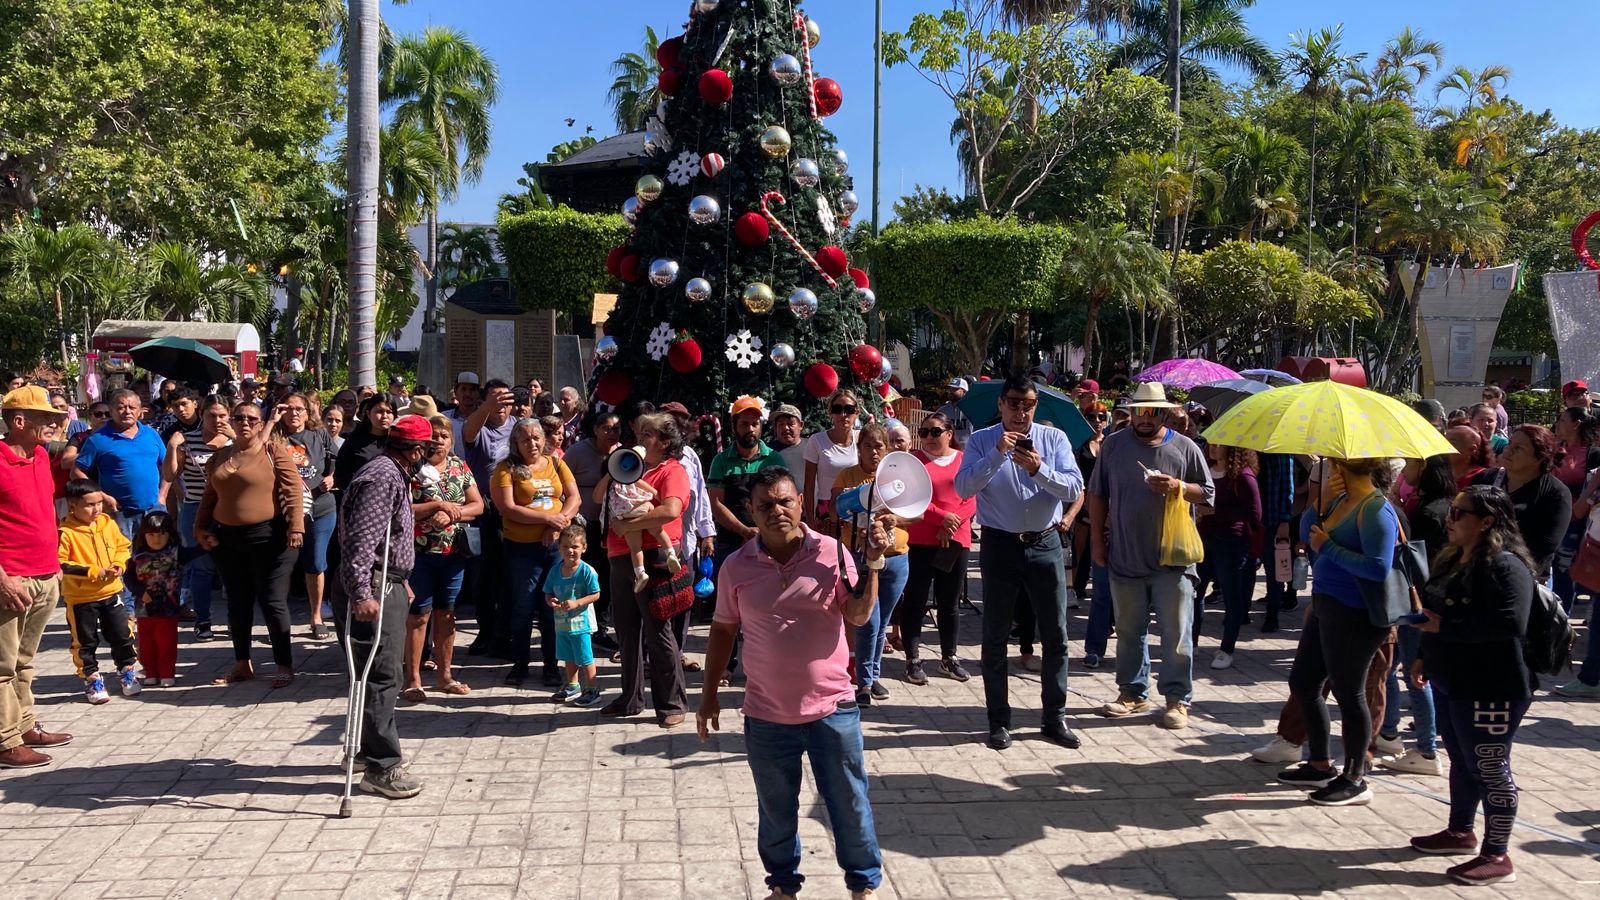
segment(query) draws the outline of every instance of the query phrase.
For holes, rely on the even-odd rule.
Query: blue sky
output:
[[[689,0],[414,0],[407,6],[384,5],[384,15],[396,31],[417,30],[430,23],[460,27],[499,63],[503,97],[494,112],[493,149],[480,184],[467,186],[445,212],[447,219],[492,222],[497,196],[514,188],[523,162],[543,159],[551,146],[581,134],[588,123],[600,137],[612,131],[604,95],[611,81],[608,65],[617,54],[638,47],[646,24],[664,37],[679,31]],[[1589,0],[1527,0],[1511,4],[1486,0],[1350,0],[1335,5],[1303,0],[1261,0],[1248,14],[1252,28],[1275,48],[1284,48],[1291,32],[1345,22],[1348,48],[1376,53],[1386,39],[1408,24],[1446,45],[1446,66],[1504,64],[1512,68],[1510,93],[1531,109],[1552,109],[1562,123],[1580,127],[1600,127],[1600,68],[1579,41],[1600,35],[1600,4]],[[906,67],[884,73],[882,193],[885,218],[894,199],[918,183],[953,187],[958,179],[947,130],[951,117],[947,101]],[[850,158],[867,217],[870,183],[873,13],[871,0],[812,0],[803,7],[823,28],[823,41],[813,54],[817,72],[841,82],[845,100],[842,110],[828,121]],[[916,12],[943,9],[939,0],[884,0],[884,29],[901,29]],[[568,116],[578,121],[572,129],[563,124]]]

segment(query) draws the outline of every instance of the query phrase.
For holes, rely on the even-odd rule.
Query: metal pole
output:
[[[872,162],[872,209],[871,226],[874,239],[879,235],[881,206],[880,195],[883,47],[883,7],[882,0],[875,1],[874,72],[873,137]],[[880,340],[882,325],[881,313],[875,310],[867,316],[869,340],[876,345]]]

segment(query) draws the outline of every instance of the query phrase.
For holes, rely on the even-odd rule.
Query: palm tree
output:
[[[398,42],[392,63],[384,76],[384,93],[390,102],[397,102],[393,119],[397,126],[416,126],[432,136],[444,157],[437,197],[427,210],[427,239],[426,268],[430,273],[437,268],[438,207],[441,200],[454,199],[462,180],[473,184],[480,178],[490,143],[490,110],[498,96],[497,67],[484,51],[457,29],[431,26],[420,35],[407,35]],[[427,303],[423,327],[428,333],[437,330],[437,280],[430,275],[426,282]]]
[[[1098,317],[1106,301],[1112,297],[1141,308],[1164,305],[1169,297],[1167,259],[1143,233],[1131,230],[1122,222],[1100,227],[1089,222],[1071,227],[1069,245],[1063,261],[1063,276],[1067,284],[1087,298],[1086,319],[1082,340],[1086,371],[1097,371],[1091,364],[1096,346]]]
[[[1375,186],[1388,184],[1398,170],[1403,155],[1416,149],[1417,134],[1409,108],[1397,101],[1374,102],[1347,102],[1337,109],[1334,118],[1337,125],[1333,135],[1334,168],[1338,181],[1348,189],[1354,208],[1352,243],[1359,239],[1360,212],[1369,199]]]
[[[1456,118],[1480,105],[1495,104],[1499,99],[1499,93],[1508,83],[1511,73],[1509,67],[1502,65],[1490,65],[1476,72],[1465,66],[1458,66],[1440,80],[1434,89],[1436,101],[1445,91],[1455,91],[1464,97],[1464,105],[1460,110],[1452,112],[1451,118]]]
[[[1348,54],[1341,52],[1344,27],[1342,23],[1332,29],[1324,28],[1319,31],[1293,35],[1291,39],[1291,49],[1284,54],[1283,63],[1289,74],[1301,80],[1300,94],[1312,102],[1312,138],[1309,159],[1308,191],[1309,195],[1307,209],[1313,217],[1316,210],[1316,167],[1319,133],[1321,102],[1339,95],[1338,77],[1366,57],[1364,53]]]
[[[69,360],[66,339],[65,305],[69,298],[86,289],[97,256],[104,244],[104,239],[87,225],[74,224],[54,229],[25,222],[0,234],[0,265],[8,278],[33,290],[40,301],[53,303],[58,333],[62,371],[67,371]]]
[[[1231,65],[1242,69],[1250,76],[1275,83],[1279,76],[1278,60],[1269,46],[1251,33],[1241,11],[1253,6],[1256,0],[1181,0],[1178,60],[1182,83],[1216,82],[1219,77],[1214,65]],[[1113,49],[1113,63],[1172,83],[1172,55],[1168,45],[1172,10],[1167,0],[1136,0],[1129,10],[1120,43]]]
[[[1416,84],[1404,73],[1396,71],[1379,71],[1375,66],[1371,71],[1352,66],[1345,74],[1347,95],[1352,100],[1360,100],[1372,103],[1393,102],[1404,104],[1409,110]]]
[[[346,282],[349,299],[349,385],[353,388],[376,384],[376,336],[373,330],[377,299],[377,284],[380,104],[379,89],[379,23],[378,0],[350,0],[346,45],[348,81],[347,99],[348,113],[346,188],[349,203]]]
[[[1245,240],[1254,240],[1259,228],[1292,224],[1296,216],[1292,180],[1297,175],[1304,150],[1292,136],[1272,131],[1250,122],[1243,122],[1227,131],[1214,146],[1216,167],[1228,180],[1228,194],[1234,209],[1243,209],[1247,215],[1239,236]]]
[[[1444,47],[1440,41],[1424,39],[1420,32],[1407,25],[1401,32],[1387,43],[1374,68],[1379,72],[1397,72],[1406,76],[1414,88],[1427,78],[1432,71],[1443,63]]]
[[[381,216],[402,230],[417,223],[424,214],[438,208],[441,197],[441,186],[447,164],[444,154],[432,135],[415,125],[404,125],[396,123],[380,133],[380,167]]]
[[[614,60],[609,68],[615,77],[607,95],[608,102],[612,107],[615,124],[619,132],[628,133],[642,130],[661,98],[657,85],[658,67],[656,56],[660,41],[653,28],[646,26],[642,47],[639,51],[623,53]]]
[[[146,247],[144,255],[148,268],[147,282],[143,299],[142,317],[179,321],[243,321],[263,326],[271,303],[265,280],[232,263],[214,264],[205,260],[196,248],[177,241],[158,241]]]
[[[1504,103],[1494,102],[1487,105],[1470,108],[1450,126],[1449,132],[1457,150],[1455,160],[1456,166],[1472,168],[1476,185],[1482,186],[1487,179],[1487,171],[1492,165],[1504,159],[1508,152],[1509,130],[1514,125],[1512,113]],[[1471,166],[1474,159],[1479,160],[1479,165]]]
[[[456,224],[448,224],[441,229],[440,244],[440,278],[442,288],[454,287],[481,278],[498,271],[491,230],[483,227],[466,227]]]

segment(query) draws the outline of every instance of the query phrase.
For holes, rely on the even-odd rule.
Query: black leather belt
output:
[[[982,529],[982,535],[986,538],[992,535],[1008,538],[1025,545],[1031,545],[1036,543],[1045,536],[1051,533],[1054,529],[1042,531],[1012,532],[985,525]]]

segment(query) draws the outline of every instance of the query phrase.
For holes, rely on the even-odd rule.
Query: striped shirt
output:
[[[179,474],[184,503],[199,503],[202,498],[206,482],[205,468],[217,448],[207,443],[201,428],[196,428],[183,434],[182,450],[184,455],[182,467]]]

